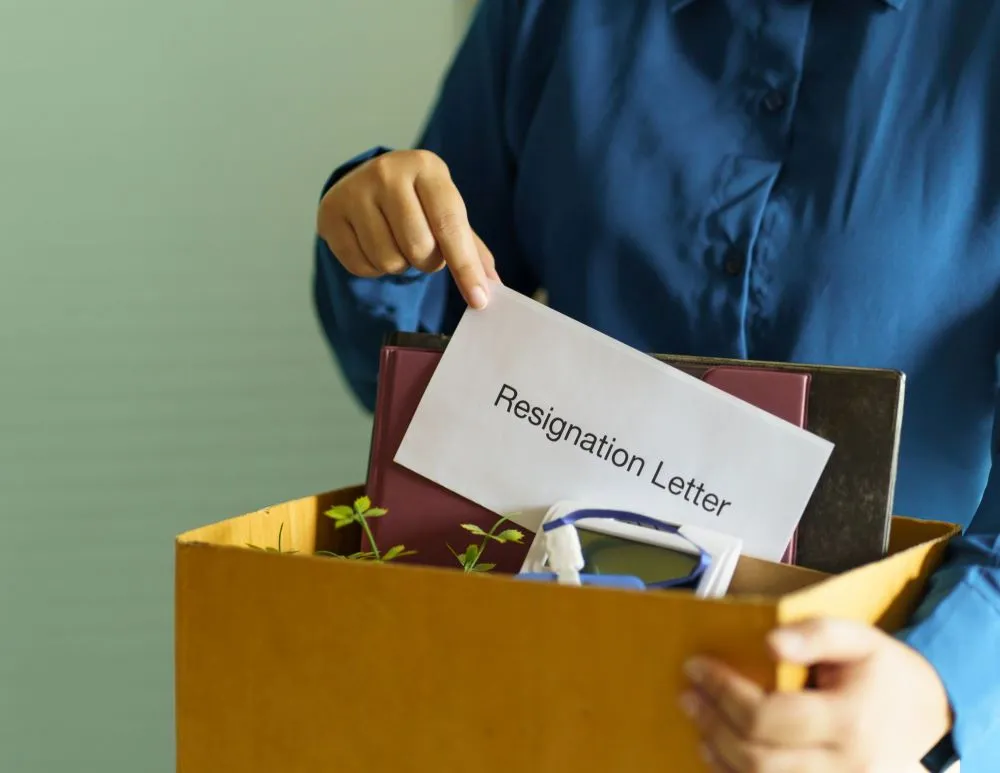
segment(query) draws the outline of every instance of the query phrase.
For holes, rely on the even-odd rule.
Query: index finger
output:
[[[450,179],[438,175],[417,177],[415,187],[431,229],[442,255],[467,303],[475,309],[485,308],[488,297],[488,287],[486,273],[467,216],[465,205],[458,191]]]

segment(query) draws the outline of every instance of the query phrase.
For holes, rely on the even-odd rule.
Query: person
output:
[[[1000,326],[1000,105],[1000,11],[989,0],[799,0],[482,0],[445,78],[419,142],[411,149],[372,148],[341,165],[324,185],[317,221],[314,291],[318,317],[340,366],[362,404],[373,407],[379,345],[388,330],[452,331],[466,308],[486,305],[491,279],[529,295],[543,288],[552,307],[643,351],[894,368],[907,373],[907,392],[895,494],[896,513],[958,522],[963,528],[906,628],[895,635],[828,618],[774,631],[775,656],[819,666],[816,689],[788,695],[766,693],[720,663],[702,658],[690,664],[691,688],[681,701],[700,731],[709,768],[728,771],[897,771],[918,763],[937,771],[958,760],[964,773],[990,773],[1000,769],[1000,471],[993,471]]]

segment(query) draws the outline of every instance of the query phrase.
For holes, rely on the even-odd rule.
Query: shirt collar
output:
[[[695,2],[695,0],[668,0],[668,4],[672,12],[678,11]],[[901,10],[905,5],[908,0],[879,0],[879,1],[896,10]]]

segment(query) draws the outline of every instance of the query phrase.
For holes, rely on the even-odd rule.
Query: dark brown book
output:
[[[768,406],[768,386],[759,374],[807,375],[807,396],[801,426],[833,443],[834,450],[800,522],[793,545],[795,564],[823,571],[840,572],[883,557],[887,551],[896,469],[905,380],[903,374],[893,370],[652,354],[654,358],[698,378],[718,379],[717,386],[754,404],[780,414],[780,406],[791,404],[780,399]],[[488,528],[497,516],[391,462],[436,363],[433,353],[444,352],[448,337],[414,333],[396,333],[387,337],[384,354],[401,349],[421,351],[423,366],[402,368],[404,375],[381,372],[368,480],[370,496],[391,511],[379,528],[386,528],[385,537],[376,540],[385,547],[397,536],[416,539],[425,544],[422,563],[448,562],[450,555],[439,543],[463,537],[458,523],[469,522]],[[514,546],[492,546],[500,570],[516,571],[523,553]],[[419,523],[405,518],[414,528],[387,528],[394,514],[420,509]],[[736,377],[742,372],[759,383],[744,395],[732,386],[751,383]],[[428,485],[439,490],[427,501]]]

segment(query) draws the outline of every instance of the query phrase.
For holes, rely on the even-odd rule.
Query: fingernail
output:
[[[701,660],[696,658],[686,662],[683,667],[684,672],[690,680],[697,683],[702,681],[705,677],[707,669],[705,663]]]
[[[487,304],[487,296],[485,290],[480,286],[476,286],[471,289],[470,294],[470,305],[475,309],[483,309]]]
[[[791,631],[781,630],[777,630],[770,634],[769,639],[772,647],[777,651],[779,655],[790,658],[794,658],[801,652],[804,646],[804,638],[799,634]]]
[[[680,696],[679,703],[681,709],[685,715],[693,720],[698,714],[699,701],[697,697],[694,693],[687,691]]]

